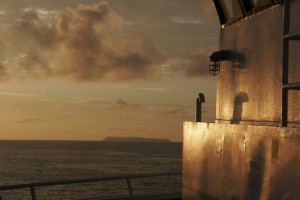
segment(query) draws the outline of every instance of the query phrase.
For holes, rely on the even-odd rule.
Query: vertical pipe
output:
[[[128,188],[130,198],[131,196],[132,198],[133,194],[131,182],[129,176],[127,179],[126,177]]]
[[[281,126],[286,127],[287,127],[288,117],[288,89],[284,88],[283,87],[284,85],[288,83],[289,60],[289,40],[287,39],[283,39],[283,46],[282,69],[282,111],[281,122]],[[290,27],[290,0],[285,0],[284,3],[284,7],[283,24],[284,28],[283,33],[283,37],[287,34],[289,33]]]
[[[205,101],[205,97],[203,93],[199,93],[196,99],[196,117],[195,121],[197,122],[201,122],[202,120],[202,103],[206,102]]]
[[[34,186],[30,186],[31,196],[32,200],[36,200],[36,198]]]

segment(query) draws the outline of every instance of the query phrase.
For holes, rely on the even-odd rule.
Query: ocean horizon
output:
[[[7,185],[30,183],[35,182],[53,181],[74,179],[78,179],[135,174],[145,174],[167,172],[181,172],[182,166],[182,143],[178,142],[114,142],[92,141],[73,141],[39,140],[0,140],[0,186]],[[120,187],[114,186],[107,188],[107,184],[100,183],[94,184],[87,184],[90,186],[62,186],[48,187],[37,190],[38,199],[76,199],[75,197],[85,198],[114,194],[118,192],[127,194],[126,185],[120,182]],[[30,197],[27,191],[21,191],[14,192],[6,192],[0,191],[0,195],[3,199],[26,199]],[[166,179],[158,181],[158,189],[166,188],[173,184],[173,189],[180,188],[181,181],[177,176],[176,180],[172,180],[168,184]],[[144,183],[133,183],[133,187],[137,187],[137,191],[145,192]],[[155,191],[155,185],[146,184],[151,191]],[[98,187],[98,189],[87,189],[90,187]],[[81,193],[76,195],[80,189]],[[100,195],[97,191],[102,191]],[[163,188],[161,184],[165,185]]]

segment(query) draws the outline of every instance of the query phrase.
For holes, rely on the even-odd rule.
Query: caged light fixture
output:
[[[222,51],[217,51],[212,53],[210,57],[209,67],[209,71],[211,75],[215,76],[219,74],[220,72],[220,65],[221,61],[230,60],[231,60],[235,57],[233,52],[229,50],[220,50]]]
[[[219,74],[220,70],[220,61],[218,60],[210,60],[209,65],[209,71],[211,75],[215,76]]]

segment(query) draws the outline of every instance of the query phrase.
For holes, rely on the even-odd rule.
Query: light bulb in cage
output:
[[[237,55],[233,52],[229,50],[220,50],[222,51],[217,51],[212,53],[210,57],[209,67],[209,71],[211,75],[215,76],[219,74],[220,72],[220,65],[221,61],[228,61],[234,59],[236,56]]]
[[[219,74],[220,72],[220,60],[210,60],[209,65],[209,71],[211,75],[215,76]]]

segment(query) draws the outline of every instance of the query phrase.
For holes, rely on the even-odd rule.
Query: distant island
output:
[[[136,137],[107,137],[102,140],[102,141],[109,142],[171,142],[171,140],[167,139],[150,138]]]

